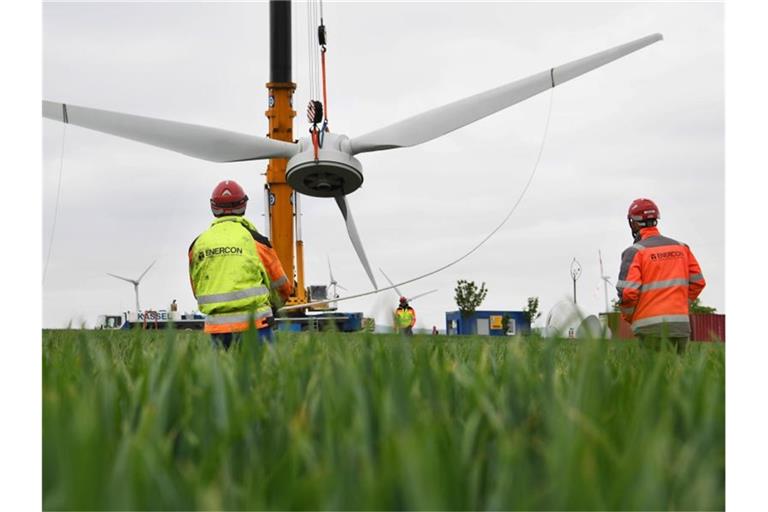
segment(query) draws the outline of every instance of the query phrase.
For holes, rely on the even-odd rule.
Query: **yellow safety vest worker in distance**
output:
[[[415,311],[410,307],[406,309],[400,308],[396,309],[396,316],[397,324],[398,328],[404,328],[412,326],[415,320]]]
[[[207,315],[204,330],[208,333],[220,333],[241,332],[249,329],[249,319],[252,315],[256,328],[267,326],[266,320],[273,315],[270,303],[270,281],[266,270],[260,258],[250,229],[255,229],[248,220],[240,216],[223,216],[214,220],[209,229],[200,235],[190,247],[189,260],[190,279],[198,305],[199,310]]]

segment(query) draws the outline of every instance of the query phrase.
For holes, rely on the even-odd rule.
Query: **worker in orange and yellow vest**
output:
[[[227,349],[240,339],[241,333],[253,325],[258,331],[260,341],[272,341],[273,308],[279,308],[292,292],[292,283],[286,276],[278,258],[268,239],[259,233],[255,227],[244,215],[247,205],[248,197],[242,187],[233,180],[221,181],[214,189],[209,202],[215,219],[207,230],[197,237],[190,246],[188,255],[190,282],[200,311],[206,314],[204,330],[211,335],[213,346]]]
[[[706,284],[700,267],[690,248],[685,244],[661,235],[656,226],[660,218],[658,206],[650,199],[640,198],[632,202],[629,208],[627,218],[635,243],[624,251],[617,285],[621,313],[624,319],[631,324],[633,332],[644,344],[658,347],[662,339],[666,339],[676,346],[679,353],[683,352],[690,336],[689,306],[698,296]]]
[[[395,324],[397,332],[401,332],[408,336],[413,335],[413,326],[415,325],[416,317],[415,310],[409,305],[406,297],[400,297],[398,308],[395,311]]]

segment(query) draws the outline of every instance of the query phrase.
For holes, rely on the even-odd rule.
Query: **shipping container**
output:
[[[475,311],[472,315],[462,316],[460,311],[446,312],[446,334],[453,335],[485,335],[496,336],[530,334],[530,324],[523,311]]]
[[[725,314],[690,314],[691,336],[691,340],[704,342],[715,341],[720,341],[725,342]],[[621,318],[620,313],[600,313],[601,320],[609,326],[613,334],[613,339],[635,339],[630,324]]]
[[[725,342],[725,314],[690,314],[691,322],[691,340],[696,341],[720,341]]]

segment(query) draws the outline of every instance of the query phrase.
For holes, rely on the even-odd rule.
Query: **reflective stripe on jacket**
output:
[[[257,234],[259,238],[254,237],[258,253],[270,279],[271,301],[277,307],[281,306],[290,296],[293,290],[293,283],[286,275],[275,251],[267,238]]]
[[[687,245],[661,235],[656,227],[641,228],[641,239],[623,252],[617,287],[622,317],[631,323],[634,334],[661,334],[662,326],[666,325],[667,334],[671,336],[690,336],[689,305],[700,293],[706,284],[699,264]]]
[[[223,216],[214,220],[209,229],[199,236],[189,248],[189,270],[192,287],[200,311],[206,314],[205,332],[214,333],[240,332],[248,329],[251,315],[257,328],[267,325],[267,319],[273,315],[270,303],[270,279],[260,257],[251,231],[252,225],[241,216]]]
[[[396,322],[398,328],[412,327],[415,323],[416,319],[415,311],[410,307],[406,308],[398,308],[395,312]]]

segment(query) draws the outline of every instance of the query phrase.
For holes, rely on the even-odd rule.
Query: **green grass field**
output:
[[[229,353],[212,351],[206,336],[199,332],[43,331],[43,503],[45,509],[639,509],[723,509],[725,505],[725,353],[723,344],[692,344],[686,356],[646,350],[632,342],[587,342],[417,336],[406,341],[394,335],[321,333],[280,335],[276,344],[265,348],[252,341]]]

